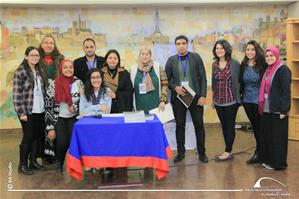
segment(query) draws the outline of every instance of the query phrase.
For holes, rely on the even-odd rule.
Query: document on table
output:
[[[159,119],[160,120],[162,124],[164,124],[174,119],[174,116],[172,107],[170,103],[167,103],[165,106],[165,107],[164,111],[161,111],[157,108],[153,109],[148,112],[151,114],[156,114]]]
[[[126,112],[122,113],[124,114],[124,119],[125,123],[145,123],[146,121],[145,114],[143,110],[139,111],[130,112]]]
[[[110,114],[102,114],[103,117],[124,117],[124,114],[122,113],[114,113]]]

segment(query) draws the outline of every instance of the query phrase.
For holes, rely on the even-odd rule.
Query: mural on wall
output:
[[[146,45],[153,48],[157,45],[173,45],[174,39],[178,34],[185,34],[192,43],[193,51],[198,52],[204,60],[207,74],[209,88],[210,84],[211,65],[213,58],[211,51],[216,40],[226,38],[234,47],[233,56],[241,62],[244,55],[244,46],[249,39],[256,39],[264,47],[270,45],[275,45],[281,48],[285,53],[285,26],[283,21],[287,16],[287,7],[282,5],[263,5],[261,6],[229,6],[209,7],[209,6],[158,8],[57,8],[1,8],[0,35],[0,62],[1,66],[0,81],[0,128],[16,128],[20,126],[15,114],[12,103],[12,81],[13,73],[24,57],[25,48],[30,45],[38,46],[43,36],[50,33],[55,36],[60,52],[68,58],[73,59],[84,55],[82,48],[82,41],[88,37],[94,38],[97,45],[97,54],[104,56],[106,51],[112,47],[120,51],[123,66],[127,69],[136,61],[140,47]],[[205,122],[218,122],[215,111],[211,109],[211,92],[209,91],[207,105],[205,111]],[[247,121],[244,112],[240,110],[237,121]],[[167,57],[160,61],[166,61]]]

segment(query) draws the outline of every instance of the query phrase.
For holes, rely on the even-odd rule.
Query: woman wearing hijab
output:
[[[133,98],[135,110],[144,110],[145,113],[154,108],[159,107],[160,110],[164,110],[167,99],[168,86],[168,82],[166,74],[160,64],[152,60],[151,49],[144,47],[140,50],[138,60],[138,64],[133,65],[131,69],[131,80],[133,84],[134,88],[134,98]]]
[[[266,169],[271,170],[279,170],[287,168],[287,160],[288,138],[288,113],[290,109],[290,97],[291,93],[290,89],[291,79],[291,72],[287,66],[280,61],[280,51],[275,47],[268,47],[265,52],[265,60],[268,66],[263,76],[260,89],[259,98],[259,112],[261,115],[261,161]]]
[[[56,139],[55,140],[55,149],[57,160],[59,161],[57,166],[62,172],[66,153],[70,143],[72,133],[73,125],[79,112],[79,108],[80,90],[83,86],[82,82],[74,76],[74,71],[73,62],[69,60],[62,60],[59,66],[60,75],[53,81],[51,81],[49,87],[47,91],[47,97],[46,101],[47,107],[46,112],[49,116],[46,122],[47,137],[52,140]]]

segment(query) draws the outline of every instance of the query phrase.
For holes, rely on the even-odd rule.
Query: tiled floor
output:
[[[215,154],[219,154],[223,152],[224,147],[222,135],[219,128],[206,128],[206,142],[207,154],[210,160],[208,164],[204,164],[198,161],[197,157],[194,151],[188,151],[185,159],[181,162],[174,164],[172,159],[169,160],[170,172],[166,179],[160,181],[154,180],[149,170],[143,176],[143,171],[138,172],[129,171],[129,182],[140,181],[139,172],[144,178],[143,186],[139,187],[126,188],[128,191],[123,188],[113,188],[114,192],[104,189],[98,189],[101,184],[101,177],[97,174],[89,174],[85,176],[83,181],[77,181],[72,178],[65,172],[63,174],[55,170],[49,170],[42,172],[37,172],[32,176],[27,176],[19,175],[17,171],[18,161],[18,147],[21,137],[21,132],[14,132],[0,131],[1,161],[1,199],[15,199],[22,198],[26,199],[35,198],[41,199],[78,198],[111,198],[120,199],[125,198],[134,199],[145,198],[162,199],[169,198],[173,199],[204,198],[215,199],[219,198],[223,199],[227,198],[231,199],[238,198],[244,199],[267,198],[299,198],[299,163],[298,158],[299,146],[299,142],[289,140],[288,169],[284,171],[269,171],[264,169],[259,165],[250,166],[245,163],[253,151],[254,143],[254,139],[251,133],[240,131],[237,132],[233,153],[244,152],[236,155],[233,160],[226,162],[214,162],[212,159]],[[277,180],[286,186],[285,187],[272,180],[261,180],[261,188],[254,188],[255,182],[262,177],[270,177]],[[8,189],[16,190],[8,193]],[[27,190],[29,191],[18,191],[18,189]],[[74,190],[70,192],[61,190]]]

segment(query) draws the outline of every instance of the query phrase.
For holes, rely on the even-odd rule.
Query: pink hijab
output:
[[[281,65],[280,56],[280,52],[278,48],[274,47],[268,47],[265,51],[266,52],[268,51],[272,52],[276,59],[276,60],[272,65],[268,65],[268,66],[263,76],[260,88],[259,99],[258,98],[259,108],[259,113],[261,114],[263,113],[265,98],[265,94],[267,94],[269,99],[270,95],[271,80],[278,67]]]

